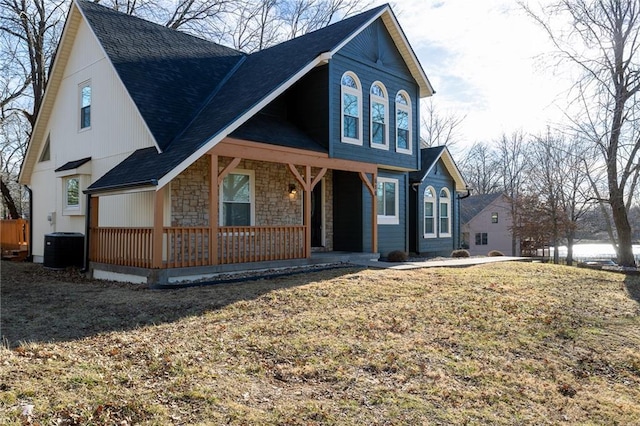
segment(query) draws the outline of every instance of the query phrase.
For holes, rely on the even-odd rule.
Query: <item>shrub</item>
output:
[[[400,250],[396,250],[391,252],[387,255],[387,261],[392,262],[403,262],[407,260],[409,255],[405,252]]]
[[[505,256],[503,255],[505,254],[498,250],[491,250],[490,252],[489,250],[488,256],[490,257]]]
[[[455,250],[451,253],[451,257],[454,258],[463,258],[470,257],[470,253],[467,250],[463,249],[457,249],[459,250]]]

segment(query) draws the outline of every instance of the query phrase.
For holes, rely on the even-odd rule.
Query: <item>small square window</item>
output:
[[[476,233],[475,236],[475,245],[487,245],[488,243],[488,234],[486,233]]]
[[[491,223],[495,223],[494,224],[498,223],[498,212],[493,212],[491,215]]]

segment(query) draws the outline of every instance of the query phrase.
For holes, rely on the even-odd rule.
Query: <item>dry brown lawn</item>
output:
[[[2,347],[0,351],[0,425],[75,425],[190,424],[279,425],[556,424],[640,424],[640,277],[541,264],[503,263],[465,268],[446,268],[400,271],[347,268],[239,284],[156,291],[133,286],[85,280],[70,273],[49,272],[36,265],[2,263]]]

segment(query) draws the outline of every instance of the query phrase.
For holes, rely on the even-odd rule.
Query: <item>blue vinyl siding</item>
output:
[[[329,92],[329,123],[330,153],[332,157],[379,164],[383,166],[390,166],[414,170],[419,168],[419,112],[418,108],[419,98],[418,86],[392,41],[383,23],[377,20],[335,54],[329,64],[330,69],[329,74],[330,83]],[[363,125],[362,146],[342,143],[341,138],[341,89],[340,80],[343,74],[348,71],[355,73],[361,82],[362,98],[361,120]],[[389,151],[370,147],[370,87],[376,80],[384,84],[388,94],[388,131]],[[396,136],[395,132],[396,120],[395,97],[400,90],[406,91],[411,98],[411,133],[412,155],[396,152]]]
[[[398,180],[399,206],[399,224],[395,225],[385,224],[378,224],[378,252],[384,257],[391,251],[397,250],[408,251],[408,243],[407,236],[408,232],[407,211],[407,202],[408,174],[405,172],[396,172],[384,170],[380,170],[378,176]],[[362,216],[363,224],[362,228],[363,232],[363,252],[372,252],[371,241],[371,196],[368,190],[364,189],[363,193],[363,207]]]
[[[411,230],[411,250],[429,257],[438,256],[449,256],[452,250],[458,248],[460,235],[459,214],[459,203],[453,179],[440,159],[437,164],[432,170],[425,180],[419,185],[417,193],[412,193],[410,196],[414,198],[410,204],[412,209],[415,209],[415,214],[410,215],[411,222],[410,226]],[[425,187],[432,186],[438,196],[442,188],[448,188],[451,198],[450,210],[451,224],[451,236],[443,238],[438,236],[435,238],[424,238],[424,201],[423,196]],[[436,198],[435,215],[436,221],[439,225],[439,197]]]

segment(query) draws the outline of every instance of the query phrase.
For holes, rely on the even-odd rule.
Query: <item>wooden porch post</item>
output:
[[[164,216],[164,203],[165,187],[161,187],[154,192],[154,221],[152,243],[152,268],[161,268],[163,259],[163,238]]]
[[[209,187],[209,224],[210,228],[209,243],[209,264],[215,265],[219,264],[218,253],[219,202],[218,166],[218,156],[214,154],[210,154],[210,164],[209,168],[210,172]]]
[[[89,234],[90,232],[89,239],[90,244],[89,251],[89,261],[95,261],[97,257],[97,249],[98,245],[96,240],[98,236],[97,230],[99,226],[99,196],[91,196],[90,199]]]
[[[376,253],[378,250],[378,239],[377,216],[377,193],[376,189],[377,183],[377,173],[372,173],[372,181],[369,181],[367,174],[363,172],[359,172],[360,177],[362,181],[365,185],[369,191],[372,197],[371,217],[372,227],[372,253]]]

